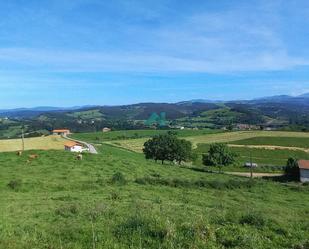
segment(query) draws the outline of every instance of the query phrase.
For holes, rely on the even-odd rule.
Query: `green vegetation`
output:
[[[255,137],[253,138],[246,139],[233,142],[232,141],[233,144],[246,145],[266,145],[279,146],[292,147],[309,148],[309,138],[307,137]]]
[[[225,167],[225,170],[230,171],[247,171],[249,170],[243,167],[245,162],[250,162],[250,158],[252,158],[253,162],[258,164],[260,166],[266,166],[264,167],[258,167],[255,171],[259,172],[278,171],[279,168],[280,172],[285,165],[289,157],[305,159],[309,159],[309,153],[302,151],[276,149],[270,150],[272,149],[253,148],[237,147],[231,147],[230,150],[234,153],[238,155],[236,162],[231,166]],[[195,151],[199,156],[195,163],[196,165],[203,166],[202,159],[202,155],[208,152],[210,145],[208,144],[199,144]],[[278,168],[272,166],[279,166]]]
[[[290,157],[287,161],[287,164],[285,170],[285,174],[289,180],[299,181],[300,175],[299,173],[298,160],[294,158]]]
[[[223,131],[217,130],[204,129],[202,130],[160,130],[150,129],[148,130],[130,130],[114,131],[108,132],[102,133],[104,132],[86,133],[77,133],[70,135],[73,138],[90,142],[97,143],[108,141],[119,140],[133,139],[144,138],[148,138],[161,134],[165,134],[170,131],[176,132],[178,136],[185,137],[192,136],[196,136],[210,134],[219,133]],[[146,141],[145,139],[144,142]]]
[[[213,143],[215,144],[210,144],[209,149],[206,154],[203,154],[203,164],[206,166],[215,166],[220,168],[220,173],[223,166],[227,166],[232,164],[235,163],[235,159],[237,155],[237,154],[232,152],[229,147],[225,144],[219,143]]]
[[[241,113],[234,111],[229,108],[225,106],[223,108],[215,109],[202,112],[199,116],[193,117],[186,117],[178,119],[177,122],[178,124],[183,125],[189,127],[206,127],[213,128],[217,126],[228,125],[237,122],[237,121],[242,115]]]
[[[184,167],[166,164],[162,165],[145,160],[143,155],[105,145],[99,146],[100,155],[85,154],[82,161],[77,161],[74,154],[63,151],[30,151],[19,157],[12,153],[0,153],[0,214],[0,248],[13,249],[74,248],[122,248],[240,248],[253,249],[290,248],[294,249],[308,247],[309,222],[307,214],[309,207],[309,187],[296,184],[284,184],[263,180],[253,180],[220,174],[211,174]],[[39,154],[38,158],[28,163],[28,154]]]
[[[182,139],[177,138],[174,133],[168,132],[170,133],[157,135],[145,142],[143,151],[145,155],[146,159],[152,159],[156,161],[160,160],[163,165],[165,161],[176,162],[180,165],[183,162],[189,161],[192,157],[192,145],[189,141]]]
[[[68,116],[84,120],[93,119],[100,119],[104,116],[99,110],[95,109],[91,110],[85,111],[79,111],[66,114],[68,115]]]
[[[179,137],[183,137],[187,140],[191,142],[199,155],[199,156],[195,162],[196,165],[202,166],[202,155],[208,152],[209,148],[209,144],[218,142],[223,143],[228,143],[232,144],[243,143],[244,139],[252,138],[255,142],[261,137],[263,141],[287,141],[286,137],[290,138],[289,146],[293,147],[293,142],[302,143],[299,141],[309,140],[309,133],[299,132],[266,131],[252,131],[230,132],[223,132],[204,134],[199,133],[208,131],[199,130],[197,131],[177,131]],[[281,172],[286,163],[287,159],[290,157],[309,159],[309,153],[306,152],[306,147],[302,150],[285,149],[267,148],[249,148],[245,147],[231,147],[231,151],[239,155],[234,166],[224,168],[229,171],[247,171],[249,170],[243,167],[245,162],[250,162],[250,158],[252,155],[253,162],[257,163],[261,166],[272,166],[270,167],[260,167],[255,170],[259,172],[270,172],[277,171]],[[106,144],[110,144],[114,146],[123,148],[132,151],[142,153],[144,143],[149,139],[147,138],[138,138],[140,139],[114,140],[105,142]],[[85,139],[92,138],[92,135],[85,134]]]

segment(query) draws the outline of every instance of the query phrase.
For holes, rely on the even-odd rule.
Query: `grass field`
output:
[[[25,150],[48,150],[53,149],[58,150],[63,150],[64,146],[65,140],[58,136],[47,136],[45,137],[26,138],[25,141]],[[8,139],[6,140],[0,140],[0,152],[17,151],[22,149],[22,140],[20,139]]]
[[[125,130],[121,131],[114,131],[103,133],[104,132],[86,133],[80,133],[72,134],[71,137],[80,140],[84,140],[86,141],[95,143],[108,141],[121,140],[133,139],[144,138],[149,138],[155,135],[167,133],[169,130]],[[170,131],[176,132],[180,137],[196,136],[216,133],[220,133],[223,131],[218,130],[205,129],[201,130],[170,130]]]
[[[240,132],[230,132],[211,134],[203,134],[205,135],[196,134],[196,136],[185,136],[184,138],[192,142],[196,151],[199,155],[198,159],[194,163],[201,167],[202,165],[201,158],[203,154],[208,152],[209,144],[219,142],[242,145],[254,145],[274,145],[299,148],[303,145],[304,150],[308,150],[309,133],[272,131],[273,132],[265,131],[244,131]],[[299,150],[292,150],[292,148],[281,149],[259,148],[231,147],[231,150],[238,154],[237,162],[232,166],[225,168],[226,171],[242,171],[246,172],[250,170],[243,167],[244,163],[250,161],[250,156],[252,156],[253,161],[261,166],[272,166],[270,167],[260,167],[255,171],[260,172],[281,172],[283,167],[285,166],[288,158],[293,157],[299,159],[309,159],[309,153]],[[143,144],[150,138],[138,138],[140,139],[115,140],[104,142],[108,144],[135,152],[142,153]]]
[[[114,248],[124,249],[129,248],[235,248],[252,249],[295,248],[307,248],[309,241],[309,191],[308,187],[295,184],[284,184],[263,180],[253,180],[225,175],[207,173],[173,165],[160,165],[144,159],[143,155],[108,146],[98,146],[100,155],[85,154],[83,161],[76,161],[74,154],[63,151],[27,151],[21,158],[12,153],[0,153],[0,248],[11,249],[35,249],[57,248],[61,249]],[[27,153],[37,153],[39,158],[27,164]],[[121,172],[123,176],[115,173]]]
[[[305,139],[309,139],[309,133],[297,132],[268,131],[241,131],[237,132],[226,132],[203,134],[204,135],[197,134],[194,136],[189,135],[184,138],[191,141],[194,147],[196,148],[198,144],[207,144],[219,142],[224,143],[238,143],[234,141],[237,141],[246,139],[257,138],[262,137],[265,142],[267,137],[267,139],[277,139],[277,141],[290,141],[289,144],[293,144],[294,140],[297,145],[302,141],[306,140],[305,144],[309,142]],[[148,138],[138,138],[140,139],[135,139],[116,141],[112,141],[108,143],[116,146],[125,148],[137,152],[142,152],[143,145]]]
[[[246,145],[270,145],[279,146],[292,147],[309,148],[309,137],[253,137],[255,138],[243,139],[245,140],[240,140],[233,142],[233,144]]]
[[[288,158],[293,157],[297,159],[309,159],[309,153],[301,151],[285,150],[277,149],[273,150],[258,148],[246,148],[230,147],[231,150],[238,155],[237,160],[234,166],[225,167],[227,171],[247,171],[249,170],[243,167],[245,162],[250,162],[250,157],[252,157],[253,162],[258,164],[260,166],[285,166]],[[209,144],[199,144],[197,149],[194,151],[199,154],[199,158],[194,164],[202,166],[202,155],[208,152],[209,148]],[[255,170],[258,172],[267,172],[278,171],[278,169],[270,167],[260,167]],[[209,169],[215,169],[214,167]]]

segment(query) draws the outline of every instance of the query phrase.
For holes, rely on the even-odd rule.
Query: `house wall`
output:
[[[83,147],[81,146],[75,146],[71,148],[71,151],[74,152],[82,152],[83,151]]]
[[[303,182],[309,182],[309,169],[300,169],[300,181]]]

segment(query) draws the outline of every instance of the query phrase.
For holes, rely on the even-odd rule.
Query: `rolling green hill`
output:
[[[67,110],[47,108],[42,110],[38,109],[30,110],[18,110],[10,112],[0,112],[0,117],[9,117],[6,124],[0,121],[0,138],[17,137],[19,126],[24,125],[29,134],[41,135],[55,128],[63,127],[71,129],[74,132],[88,132],[99,131],[105,127],[109,127],[115,130],[127,130],[155,128],[145,122],[149,117],[157,115],[161,113],[165,113],[167,122],[163,122],[168,126],[174,128],[179,128],[183,126],[187,128],[198,128],[227,129],[231,130],[240,129],[279,129],[305,131],[309,131],[309,102],[307,98],[297,98],[295,99],[291,97],[287,100],[277,99],[272,99],[248,101],[239,101],[211,103],[190,101],[170,104],[171,103],[146,103],[118,106],[89,106]]]
[[[100,155],[85,154],[82,161],[76,160],[74,154],[62,151],[31,151],[18,158],[14,153],[0,153],[0,214],[0,248],[12,249],[31,248],[122,248],[244,248],[248,249],[283,248],[306,248],[308,244],[309,222],[307,215],[309,202],[308,187],[295,184],[284,184],[263,180],[253,180],[233,176],[206,173],[189,168],[172,165],[160,165],[144,159],[143,155],[104,145],[98,147]],[[28,154],[38,154],[39,158],[28,163]]]

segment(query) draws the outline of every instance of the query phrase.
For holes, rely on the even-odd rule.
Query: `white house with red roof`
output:
[[[88,149],[84,149],[83,145],[74,141],[69,141],[65,143],[64,146],[64,147],[66,151],[74,152],[78,152],[80,153]]]
[[[64,136],[72,133],[70,131],[69,129],[55,129],[52,131],[53,135],[60,135]]]

